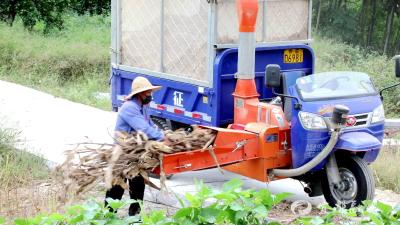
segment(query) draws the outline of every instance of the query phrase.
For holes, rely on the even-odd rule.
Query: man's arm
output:
[[[163,132],[154,127],[149,124],[149,121],[146,120],[144,116],[137,107],[127,107],[122,112],[121,110],[120,115],[124,121],[128,123],[135,131],[140,131],[144,133],[151,139],[159,140],[163,140],[164,136]]]

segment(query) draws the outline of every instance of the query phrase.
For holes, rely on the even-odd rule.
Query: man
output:
[[[118,133],[130,133],[140,131],[146,134],[150,139],[162,141],[164,138],[163,132],[157,128],[151,120],[147,112],[148,105],[152,99],[152,92],[160,89],[162,86],[153,86],[145,77],[136,77],[132,83],[132,89],[130,94],[124,99],[126,100],[121,107],[118,114],[115,128],[116,138],[118,141]],[[129,184],[129,192],[131,199],[138,200],[143,200],[145,185],[143,177],[139,175],[139,176],[128,180]],[[106,198],[121,199],[125,190],[120,185],[116,185],[106,192]],[[130,205],[129,212],[130,217],[140,212],[140,206],[137,202]]]

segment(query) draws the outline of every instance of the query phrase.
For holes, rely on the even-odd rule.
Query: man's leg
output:
[[[106,198],[109,198],[121,200],[122,196],[123,196],[124,190],[120,185],[116,185],[114,186],[106,192]],[[110,207],[108,207],[111,213],[114,210]],[[108,203],[105,199],[105,205],[107,208],[108,204]]]
[[[139,175],[139,176],[129,180],[129,192],[131,199],[138,200],[143,200],[144,195],[145,185],[143,177]],[[140,213],[140,207],[139,203],[134,203],[130,205],[129,211],[129,215],[132,216],[136,215],[136,214]]]

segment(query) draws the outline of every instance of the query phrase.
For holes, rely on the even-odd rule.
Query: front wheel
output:
[[[322,189],[325,199],[331,207],[340,206],[348,208],[360,205],[364,200],[372,200],[374,196],[375,188],[375,184],[373,175],[371,170],[368,166],[366,162],[357,156],[352,156],[347,155],[343,156],[337,157],[337,162],[342,183],[336,188],[332,185],[330,185],[327,176],[323,176],[322,183]]]

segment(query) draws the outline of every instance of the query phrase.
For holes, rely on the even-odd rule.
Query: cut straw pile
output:
[[[120,134],[117,144],[106,144],[84,143],[79,144],[72,150],[66,151],[67,158],[63,164],[56,168],[55,173],[57,179],[63,184],[64,190],[62,194],[61,200],[76,196],[89,190],[95,186],[98,182],[104,182],[107,189],[114,185],[119,185],[127,189],[126,179],[130,179],[139,175],[142,176],[147,184],[155,188],[158,188],[149,181],[149,177],[148,173],[158,166],[162,165],[162,159],[164,154],[170,154],[178,152],[200,149],[207,149],[213,142],[216,136],[215,131],[209,129],[195,128],[190,134],[183,130],[169,131],[165,133],[165,142],[149,140],[145,134],[140,132],[128,135]],[[161,166],[160,180],[161,188],[165,187],[165,176]],[[210,148],[210,153],[213,153]]]

